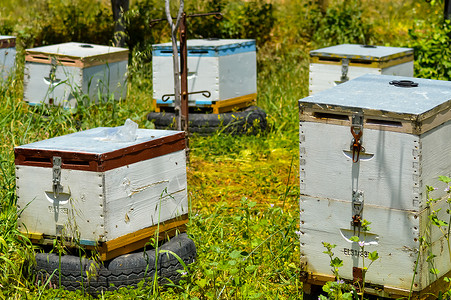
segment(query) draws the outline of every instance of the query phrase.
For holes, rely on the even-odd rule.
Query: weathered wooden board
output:
[[[112,96],[117,100],[126,96],[126,75],[128,60],[128,50],[124,48],[110,47],[97,45],[76,43],[66,43],[62,44],[40,47],[26,50],[26,59],[24,75],[24,98],[30,105],[45,104],[61,105],[66,108],[72,108],[76,106],[82,95],[88,95],[93,103],[102,100],[97,96],[108,97]]]
[[[199,40],[193,39],[188,41],[188,92],[208,91],[212,94],[209,98],[201,94],[195,94],[189,95],[189,106],[201,106],[213,107],[223,101],[231,101],[235,104],[247,103],[249,96],[255,97],[257,92],[256,75],[256,53],[254,40]],[[163,101],[162,96],[166,94],[174,94],[173,84],[172,51],[171,43],[153,45],[153,94],[157,107],[173,106],[173,96],[167,101]],[[229,105],[222,105],[218,110],[225,110]],[[246,101],[240,101],[242,97],[246,97]]]
[[[371,222],[371,230],[365,234],[360,231],[360,240],[365,240],[365,253],[361,252],[358,244],[350,241],[350,237],[359,234],[350,226],[352,214],[351,202],[347,201],[305,196],[301,194],[300,209],[300,220],[301,262],[305,264],[309,274],[305,280],[312,284],[322,285],[327,281],[333,280],[329,259],[327,255],[322,252],[326,250],[322,244],[322,241],[337,245],[333,251],[335,256],[343,260],[343,266],[339,271],[341,278],[353,281],[353,267],[363,268],[362,256],[365,256],[365,267],[370,263],[367,257],[369,252],[377,251],[380,258],[372,264],[367,274],[366,281],[370,288],[378,287],[380,291],[386,291],[380,296],[406,296],[410,290],[416,261],[419,259],[417,274],[414,281],[413,292],[431,291],[427,288],[434,284],[440,284],[429,271],[432,266],[426,259],[431,252],[438,256],[434,260],[434,266],[440,270],[438,277],[441,278],[450,272],[451,268],[446,240],[437,228],[427,226],[430,210],[424,210],[420,212],[387,208],[368,204],[364,205],[363,217]],[[425,236],[427,230],[431,230],[429,242],[433,243],[432,247],[426,251],[420,245],[419,238]],[[437,210],[442,208],[439,217],[444,218],[447,206],[446,199],[442,199],[430,209]]]
[[[367,274],[368,287],[381,296],[399,296],[408,295],[416,262],[418,267],[413,289],[419,297],[427,291],[433,291],[435,285],[440,283],[429,271],[432,266],[426,259],[429,253],[419,245],[420,237],[427,236],[431,245],[430,251],[437,256],[434,262],[439,271],[438,277],[443,277],[451,271],[448,249],[445,238],[437,228],[429,228],[428,216],[432,210],[440,210],[441,217],[445,217],[447,207],[445,185],[437,180],[440,175],[451,176],[451,83],[442,81],[368,74],[300,100],[300,164],[301,254],[307,269],[306,281],[312,285],[332,275],[322,242],[337,244],[335,255],[344,260],[341,276],[352,281],[355,276],[353,267],[362,268],[361,255],[358,244],[350,241],[350,237],[359,234],[358,226],[353,226],[352,220],[355,215],[353,192],[360,192],[363,210],[358,217],[371,221],[371,231],[367,234],[365,252],[378,251],[380,259],[375,262]],[[359,154],[359,161],[353,162],[352,148],[354,137],[351,132],[351,118],[357,115],[362,115],[363,134],[360,139],[363,149]],[[426,186],[438,187],[432,197],[442,199],[429,209],[427,204]],[[392,84],[395,80],[413,81],[419,85],[412,87],[399,87]]]
[[[409,48],[404,48],[377,46],[368,47],[363,45],[358,45],[344,44],[310,51],[310,62],[309,91],[311,95],[341,83],[342,69],[343,59],[348,60],[347,76],[349,80],[365,74],[377,74],[413,77],[413,49]]]
[[[366,203],[395,209],[418,210],[419,204],[419,164],[413,164],[419,160],[419,153],[414,151],[419,148],[419,138],[413,135],[387,131],[370,129],[364,129],[362,141],[366,151],[360,154],[360,161],[352,164],[352,152],[350,148],[353,137],[350,131],[350,127],[331,124],[308,122],[301,122],[300,127],[301,132],[300,139],[300,176],[302,193],[309,196],[336,199],[351,199],[352,190],[363,190]]]
[[[53,196],[52,185],[52,168],[21,166],[16,167],[18,202],[18,209],[24,209],[19,219],[19,229],[33,233],[40,233],[52,236],[57,236],[58,224],[63,227],[67,236],[76,238],[79,233],[82,242],[87,244],[108,241],[137,230],[157,224],[161,221],[165,221],[187,213],[187,193],[184,151],[179,151],[104,172],[89,172],[77,170],[63,169],[61,180],[63,190],[58,197]]]
[[[138,129],[136,141],[118,141],[113,138],[118,128],[96,128],[82,132],[16,147],[16,183],[18,199],[17,204],[21,212],[18,223],[20,231],[44,238],[59,236],[78,240],[80,244],[93,246],[99,243],[121,239],[125,236],[169,220],[174,220],[188,213],[185,147],[183,132],[174,131]],[[55,171],[51,162],[53,157],[61,157],[61,177],[57,179],[61,188],[55,194]]]
[[[15,63],[16,49],[15,47],[16,43],[16,39],[14,36],[10,36],[0,35],[0,85],[3,80],[6,80],[9,76],[13,75],[15,68]]]

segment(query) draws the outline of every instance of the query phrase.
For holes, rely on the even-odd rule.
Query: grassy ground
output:
[[[307,1],[286,0],[274,2],[276,24],[270,34],[270,41],[258,48],[258,104],[268,112],[269,130],[256,136],[228,136],[219,134],[209,137],[192,137],[190,144],[192,151],[188,174],[191,213],[188,232],[197,245],[198,258],[181,284],[175,287],[163,287],[153,294],[151,288],[144,287],[103,294],[104,299],[162,298],[169,299],[302,299],[298,240],[295,232],[298,227],[298,119],[297,100],[308,95],[308,51],[324,44],[326,40],[336,38],[314,29],[321,25],[319,11],[307,5]],[[131,63],[134,74],[130,84],[127,100],[86,107],[79,107],[75,115],[57,108],[34,110],[22,102],[22,79],[20,70],[24,52],[19,52],[19,69],[17,77],[9,80],[0,91],[0,188],[0,299],[33,299],[40,298],[59,299],[90,298],[81,292],[75,293],[45,289],[43,283],[36,285],[31,274],[33,247],[16,231],[15,208],[15,183],[13,150],[15,146],[94,127],[122,125],[126,118],[131,118],[143,128],[153,127],[144,117],[151,109],[151,79],[147,62],[138,58],[147,54],[136,52]],[[373,26],[368,34],[357,27],[354,39],[366,38],[371,43],[399,46],[406,46],[410,43],[407,30],[412,27],[416,18],[424,20],[434,11],[429,4],[418,1],[385,1],[368,0],[360,2],[364,20]],[[22,0],[23,6],[8,3],[0,12],[0,20],[13,20],[15,15],[26,23],[11,27],[12,33],[19,33],[23,39],[18,45],[28,47],[33,40],[30,28],[23,7],[38,5],[41,1],[33,2]],[[355,1],[331,1],[329,5],[353,12]],[[5,8],[14,12],[12,16],[6,14]]]

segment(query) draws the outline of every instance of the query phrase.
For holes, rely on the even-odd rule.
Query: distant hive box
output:
[[[375,46],[352,44],[344,44],[315,50],[310,52],[310,65],[309,88],[310,95],[334,86],[343,82],[360,76],[366,74],[377,74],[413,77],[413,64],[414,54],[412,48],[407,48]]]
[[[83,247],[99,247],[103,260],[143,247],[154,234],[158,227],[162,231],[169,231],[184,225],[187,221],[188,206],[187,197],[185,146],[184,132],[174,131],[138,129],[136,141],[122,141],[117,139],[117,128],[97,128],[71,134],[16,147],[15,152],[17,199],[18,210],[22,210],[18,222],[19,230],[27,234],[36,244],[52,244],[55,237],[62,236],[67,241],[76,241]]]
[[[428,250],[436,255],[434,263],[440,271],[438,278],[450,273],[451,266],[445,237],[433,226],[428,225],[428,216],[431,211],[440,209],[439,218],[446,216],[447,207],[445,187],[437,178],[442,175],[447,176],[451,175],[451,82],[381,75],[368,74],[300,100],[300,217],[301,261],[305,264],[307,272],[303,278],[306,289],[311,285],[318,285],[334,279],[322,242],[338,245],[332,252],[344,262],[340,272],[341,277],[351,281],[360,280],[362,275],[362,256],[367,257],[369,252],[378,251],[380,258],[374,262],[366,275],[366,281],[370,291],[386,297],[408,296],[414,271],[417,267],[413,290],[416,294],[438,290],[433,285],[440,283],[429,273]],[[438,187],[433,196],[441,199],[429,209],[426,197],[426,186]],[[425,236],[430,229],[430,250],[420,246],[420,237]],[[360,251],[358,243],[350,241],[352,236],[358,236],[365,241],[365,252]],[[371,230],[365,234],[361,229],[361,222],[365,219],[369,221]],[[370,261],[366,258],[366,268]],[[355,142],[363,148],[356,147]]]
[[[189,94],[189,107],[212,107],[215,114],[225,112],[237,108],[246,107],[256,100],[257,92],[256,49],[255,40],[235,39],[193,39],[187,41],[188,61],[188,93],[206,91],[212,95],[208,97],[201,93]],[[153,45],[153,94],[158,113],[161,108],[174,106],[173,95],[165,102],[162,95],[174,94],[173,60],[171,43]]]
[[[15,49],[16,43],[16,37],[12,36],[8,36],[0,35],[0,80],[2,81],[6,80],[10,76],[11,76],[14,71],[15,64],[16,48]]]
[[[24,78],[24,98],[30,105],[43,104],[49,104],[60,105],[66,108],[74,108],[83,95],[88,95],[91,102],[97,102],[100,96],[103,101],[112,97],[117,100],[126,96],[126,75],[128,60],[128,49],[98,45],[71,42],[61,44],[39,47],[26,50]]]

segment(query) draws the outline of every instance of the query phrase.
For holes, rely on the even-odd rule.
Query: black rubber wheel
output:
[[[256,106],[252,106],[244,110],[219,114],[195,113],[189,113],[189,129],[190,133],[195,133],[199,135],[208,135],[219,131],[230,134],[256,134],[262,131],[265,131],[267,127],[266,112],[262,109]],[[152,112],[147,115],[147,120],[154,122],[156,129],[175,129],[175,114],[172,112],[162,112],[160,113]]]
[[[123,255],[106,262],[101,263],[71,255],[64,255],[60,256],[54,253],[40,253],[36,254],[36,264],[37,279],[44,283],[50,278],[51,283],[58,287],[61,274],[61,287],[73,291],[81,288],[83,281],[83,286],[88,293],[93,294],[98,294],[102,291],[112,291],[122,287],[131,286],[136,287],[139,282],[145,279],[152,282],[155,272],[155,261],[156,257],[154,249],[145,251]],[[159,253],[157,269],[160,284],[171,282],[178,283],[182,275],[176,271],[184,269],[176,256],[172,255],[173,252],[187,265],[195,262],[196,252],[196,248],[194,242],[188,238],[186,232],[173,238],[159,247]],[[87,273],[90,273],[89,279]]]

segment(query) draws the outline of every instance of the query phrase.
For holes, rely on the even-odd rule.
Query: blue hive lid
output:
[[[255,40],[251,39],[189,39],[187,42],[188,56],[221,56],[235,54],[239,53],[246,52],[256,51],[256,45]],[[168,42],[170,43],[156,44],[152,46],[154,56],[172,56],[172,43]]]

